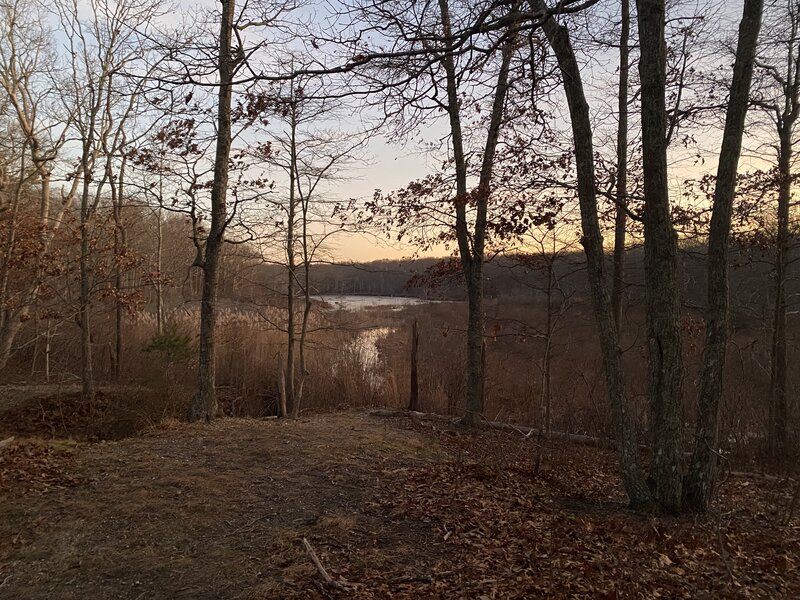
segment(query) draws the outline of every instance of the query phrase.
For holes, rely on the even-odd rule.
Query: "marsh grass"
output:
[[[303,402],[304,412],[328,412],[344,408],[405,407],[409,399],[411,323],[417,318],[420,328],[419,365],[420,400],[423,410],[459,416],[464,390],[465,305],[457,301],[402,307],[373,307],[354,312],[316,305],[310,320],[306,354],[307,374]],[[217,379],[221,408],[225,415],[262,417],[276,414],[280,371],[285,354],[284,311],[278,307],[260,308],[232,303],[220,312],[217,345]],[[537,302],[489,301],[486,346],[487,372],[485,418],[543,427],[542,359],[544,346],[540,328],[546,317],[545,307]],[[122,384],[142,386],[154,391],[137,408],[148,422],[181,415],[194,388],[197,320],[196,303],[169,312],[166,338],[158,339],[154,317],[146,312],[129,316],[125,324],[125,360]],[[553,430],[602,437],[610,434],[601,361],[591,309],[580,299],[570,306],[553,338],[551,419]],[[769,338],[761,319],[737,318],[726,368],[726,387],[721,424],[723,450],[734,464],[746,464],[762,456],[769,398]],[[642,310],[635,305],[627,310],[622,339],[627,388],[643,442],[647,439],[645,324]],[[685,329],[684,436],[692,435],[704,336],[698,315],[688,313]],[[76,382],[79,369],[77,334],[65,323],[51,342],[51,381]],[[94,333],[96,369],[102,384],[111,383],[113,331],[110,315],[98,312]],[[29,342],[16,356],[16,368],[5,373],[6,381],[42,381],[42,352]],[[800,373],[792,372],[790,383],[793,421],[791,431],[797,432],[796,390]],[[37,352],[33,377],[29,368]]]

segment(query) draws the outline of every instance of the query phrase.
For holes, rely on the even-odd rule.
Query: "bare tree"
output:
[[[668,512],[680,512],[682,504],[682,429],[681,406],[683,372],[677,254],[677,238],[672,220],[669,196],[667,148],[666,69],[666,48],[664,36],[666,17],[665,0],[637,0],[640,49],[641,112],[643,148],[644,204],[644,259],[647,315],[648,383],[651,422],[650,429],[654,451],[651,469],[655,499],[660,508]]]
[[[632,505],[637,508],[651,507],[651,496],[639,459],[638,447],[630,408],[626,397],[617,331],[604,273],[604,251],[599,222],[595,177],[595,160],[592,142],[593,132],[590,114],[583,87],[581,73],[567,28],[556,21],[542,0],[532,0],[531,5],[533,10],[545,16],[542,26],[558,62],[569,107],[574,144],[582,231],[583,235],[581,240],[587,260],[587,270],[593,305],[599,329],[607,392],[610,402],[613,428],[625,488]]]
[[[275,229],[263,245],[263,261],[278,264],[286,269],[284,295],[286,302],[286,324],[274,324],[286,332],[285,360],[280,373],[281,383],[280,416],[296,418],[299,414],[307,374],[306,347],[312,304],[311,269],[331,237],[348,230],[344,223],[334,224],[332,220],[336,205],[335,198],[324,198],[331,195],[330,185],[343,179],[345,170],[350,167],[367,136],[358,130],[346,133],[330,127],[332,123],[341,117],[346,104],[327,90],[320,78],[301,77],[289,81],[274,83],[268,89],[248,95],[244,104],[236,110],[237,116],[255,125],[258,137],[267,140],[246,153],[258,153],[260,159],[288,178],[287,192],[282,195],[272,194],[273,189],[270,183],[268,203],[274,216]],[[280,258],[272,259],[270,243],[280,247]],[[289,61],[292,66],[301,60],[293,55]]]
[[[613,272],[613,283],[611,295],[612,309],[619,334],[621,327],[621,319],[624,285],[628,197],[628,121],[630,42],[630,0],[621,0],[619,51],[618,117],[617,131],[616,202],[614,231]]]
[[[558,60],[570,110],[575,147],[583,236],[596,315],[600,329],[608,394],[611,400],[612,416],[625,486],[632,504],[641,507],[652,506],[666,512],[679,512],[682,508],[681,378],[682,374],[679,310],[676,275],[676,239],[669,207],[666,152],[668,140],[665,88],[664,2],[639,1],[639,36],[642,41],[640,66],[643,138],[645,157],[645,267],[647,278],[648,347],[651,428],[653,436],[652,491],[644,480],[628,409],[625,403],[617,334],[614,324],[612,305],[606,293],[602,273],[602,241],[597,220],[591,122],[578,67],[567,30],[551,17],[545,21],[544,29]],[[718,234],[725,232],[725,207],[731,202],[743,127],[749,81],[747,57],[758,31],[759,4],[747,3],[740,31],[741,54],[734,69],[734,97],[730,108],[723,151],[728,153],[720,164],[724,177],[714,209],[723,213]],[[722,263],[708,271],[710,280],[724,278],[727,237],[723,235]],[[704,425],[712,424],[712,440],[716,434],[716,406],[706,402]],[[708,469],[707,454],[699,462],[701,469]],[[535,6],[544,14],[546,7],[541,3]]]
[[[768,448],[772,458],[784,457],[787,447],[788,400],[787,395],[788,351],[787,334],[787,280],[791,242],[790,225],[794,148],[797,121],[800,114],[800,4],[793,0],[778,0],[766,11],[771,37],[761,40],[756,61],[757,81],[753,94],[752,102],[767,119],[768,125],[755,128],[758,133],[776,142],[769,144],[774,149],[777,166],[776,176],[777,198],[774,270],[775,274],[770,373],[771,396],[769,405]]]
[[[430,176],[388,196],[379,195],[372,206],[377,214],[400,226],[404,233],[414,230],[422,241],[426,236],[425,230],[437,230],[435,237],[451,240],[456,245],[466,287],[468,310],[466,333],[465,405],[464,422],[472,424],[479,422],[483,414],[484,364],[484,266],[490,219],[489,210],[495,189],[495,167],[498,146],[506,120],[507,100],[512,83],[512,63],[519,46],[523,19],[518,1],[504,7],[488,2],[473,7],[446,0],[438,0],[437,4],[416,5],[406,2],[365,2],[360,6],[366,20],[391,40],[392,52],[375,52],[369,59],[369,82],[384,81],[376,94],[385,112],[397,121],[402,132],[432,120],[441,112],[446,116],[447,132],[442,143],[448,145],[442,172]],[[481,105],[480,128],[468,127],[475,105]],[[474,45],[483,48],[479,53],[469,52]]]
[[[223,0],[221,4],[218,33],[213,52],[216,56],[212,67],[204,63],[202,57],[208,52],[207,48],[193,46],[174,48],[169,52],[169,61],[178,68],[178,74],[163,78],[168,84],[179,88],[181,84],[207,88],[209,74],[217,77],[212,85],[216,88],[215,149],[210,198],[210,218],[208,230],[202,240],[198,237],[199,230],[196,226],[194,239],[197,251],[194,265],[202,270],[203,286],[200,310],[200,344],[196,391],[190,404],[187,415],[189,420],[210,420],[215,417],[217,406],[215,386],[215,335],[217,312],[217,301],[220,261],[226,240],[226,230],[237,215],[236,203],[230,212],[228,203],[231,151],[234,136],[232,118],[232,100],[238,74],[246,70],[252,72],[257,53],[271,40],[266,35],[249,44],[245,33],[251,30],[268,31],[277,27],[281,16],[295,6],[289,1],[246,3],[237,11],[235,0]],[[197,202],[192,202],[190,210],[194,216],[192,221],[197,224]]]
[[[114,3],[104,0],[92,3],[88,20],[83,19],[83,9],[76,0],[66,0],[55,5],[61,24],[65,31],[70,59],[70,81],[64,82],[63,98],[74,107],[73,127],[80,142],[80,285],[79,302],[83,398],[91,402],[94,398],[95,390],[93,370],[91,323],[92,301],[92,278],[91,255],[93,248],[92,219],[100,204],[106,186],[114,187],[114,194],[119,192],[115,182],[112,161],[124,144],[126,126],[136,104],[118,87],[124,84],[120,72],[142,57],[142,48],[138,33],[157,15],[158,4],[149,0],[129,0]]]
[[[56,74],[51,33],[45,26],[46,16],[26,3],[10,1],[0,4],[0,84],[21,138],[19,183],[10,199],[8,229],[0,280],[0,366],[5,367],[21,325],[28,320],[36,304],[44,281],[48,255],[55,236],[62,226],[74,203],[80,179],[76,176],[57,203],[51,197],[53,177],[67,139],[74,115],[74,107],[68,106],[62,111],[58,111],[58,99],[50,92]],[[38,185],[39,189],[35,220],[39,231],[36,239],[21,240],[17,235],[22,186],[26,182]],[[31,272],[23,285],[12,291],[10,285],[12,256],[20,242],[36,244]]]
[[[200,345],[196,391],[190,404],[187,416],[190,421],[211,420],[215,417],[217,409],[215,385],[215,333],[217,312],[218,270],[224,239],[227,217],[227,198],[230,154],[232,141],[231,108],[233,82],[236,70],[241,63],[243,49],[232,45],[235,11],[235,0],[221,0],[221,6],[217,64],[218,76],[217,121],[217,137],[214,164],[214,173],[211,194],[211,219],[203,253],[199,253],[195,265],[201,269],[203,274],[203,286],[200,315]]]
[[[728,263],[733,204],[736,188],[738,166],[745,126],[758,37],[761,25],[763,0],[746,0],[739,28],[738,40],[716,180],[708,245],[706,326],[706,340],[694,450],[686,483],[685,493],[691,507],[704,512],[709,506],[716,477],[717,460],[719,407],[723,385],[723,371],[729,334],[728,330],[729,302]]]

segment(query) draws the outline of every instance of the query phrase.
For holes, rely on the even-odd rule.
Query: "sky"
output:
[[[387,191],[399,188],[411,181],[431,172],[430,158],[379,137],[368,146],[373,161],[367,168],[354,173],[354,179],[336,191],[345,197],[370,198],[376,188]],[[681,202],[681,193],[685,179],[699,177],[716,169],[718,149],[721,141],[721,129],[712,127],[698,132],[696,143],[688,149],[682,149],[678,143],[672,151],[670,175],[672,202]],[[608,97],[608,91],[614,93],[617,79],[618,55],[616,48],[603,53],[597,53],[584,66],[584,74],[591,110],[596,116],[609,110],[603,103],[616,102],[616,97]],[[378,240],[371,236],[355,236],[338,240],[335,255],[342,260],[370,260],[378,258],[398,258],[412,255],[418,251],[414,246]],[[716,5],[719,9],[717,24],[724,34],[735,34],[741,12],[741,4],[738,0],[721,4],[712,0],[690,0],[686,3],[685,14],[690,14],[707,5]],[[556,118],[562,128],[568,129],[569,122],[564,101]],[[424,256],[441,256],[450,251],[440,246],[425,252]],[[741,164],[763,166],[759,161],[744,157]],[[603,140],[595,139],[596,150]],[[696,151],[702,155],[701,160],[695,156]],[[439,134],[446,130],[441,124]]]
[[[437,167],[430,162],[439,158],[424,154],[412,143],[389,139],[385,135],[372,137],[366,148],[364,165],[348,170],[347,178],[322,191],[331,199],[345,200],[349,199],[366,200],[371,199],[376,189],[386,192],[401,188],[410,182],[432,172]],[[344,234],[334,237],[328,252],[339,261],[359,261],[416,256],[441,256],[451,252],[440,246],[421,253],[415,246],[366,234]],[[674,188],[673,199],[678,200],[682,179],[709,171],[716,163],[715,149],[718,145],[719,131],[704,131],[702,142],[705,160],[698,162],[684,156],[674,164],[671,174]],[[591,89],[612,89],[616,77],[616,51],[594,56],[584,67],[587,85]],[[183,1],[178,3],[178,10],[166,14],[164,25],[179,23],[186,11],[196,11],[198,6],[212,6],[212,2],[192,3]],[[723,12],[730,17],[731,30],[735,33],[735,26],[741,7],[741,2],[725,3]],[[447,130],[441,120],[420,133],[421,138],[440,138]],[[593,110],[597,115],[605,109],[596,98],[589,98]],[[564,106],[558,117],[565,128],[568,123]],[[346,118],[340,125],[347,128],[349,122]],[[358,117],[353,117],[352,125],[357,126]]]

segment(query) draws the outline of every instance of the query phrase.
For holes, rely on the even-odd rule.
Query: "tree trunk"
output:
[[[483,373],[481,369],[480,349],[483,333],[482,292],[474,289],[476,283],[482,288],[482,278],[475,279],[473,265],[476,260],[467,221],[466,206],[468,201],[467,178],[467,165],[462,132],[456,70],[452,54],[445,52],[440,60],[446,74],[447,106],[456,179],[456,196],[454,200],[456,215],[456,235],[468,296],[467,353],[467,363],[465,375],[465,409],[464,422],[468,424],[477,424],[483,409],[483,399],[481,395]],[[443,32],[444,38],[449,38],[452,34],[448,0],[439,0]]]
[[[312,308],[310,276],[311,256],[309,249],[308,216],[308,199],[301,199],[302,220],[301,225],[303,265],[303,297],[304,301],[300,335],[298,341],[299,363],[299,376],[295,394],[292,418],[298,418],[303,395],[304,385],[307,377],[306,358],[306,343],[310,313]]]
[[[557,23],[550,15],[543,22],[543,30],[557,58],[569,107],[574,142],[582,229],[582,242],[587,260],[587,271],[594,310],[599,330],[607,392],[610,403],[614,433],[624,485],[632,506],[638,509],[647,509],[651,503],[650,493],[640,466],[638,446],[625,393],[618,337],[604,273],[604,252],[598,217],[591,121],[578,64],[567,29]],[[543,14],[548,10],[543,0],[532,0],[531,5],[535,12]]]
[[[123,153],[120,170],[116,184],[110,176],[114,224],[114,253],[116,261],[115,268],[115,285],[117,297],[115,304],[115,341],[114,364],[114,380],[119,382],[122,370],[123,348],[123,328],[124,304],[120,296],[123,285],[123,272],[121,262],[121,258],[127,244],[126,233],[122,218],[125,168],[127,158]]]
[[[787,393],[787,293],[786,289],[789,245],[789,212],[791,197],[791,182],[792,126],[784,121],[781,137],[779,162],[779,185],[776,256],[775,261],[775,290],[773,324],[773,335],[771,357],[771,395],[770,399],[768,447],[770,456],[775,459],[784,458],[787,448],[787,420],[788,416]]]
[[[92,357],[90,310],[91,293],[90,242],[90,171],[88,162],[91,140],[84,140],[83,157],[83,186],[81,195],[80,216],[80,249],[79,270],[80,274],[79,295],[79,315],[81,334],[80,338],[82,395],[83,400],[89,403],[93,402],[95,394]]]
[[[666,128],[667,123],[665,93],[666,47],[664,38],[665,18],[665,0],[637,0],[641,55],[639,65],[641,85],[641,108],[645,205],[644,212],[644,259],[646,295],[648,350],[648,387],[652,449],[651,475],[657,507],[665,513],[679,513],[682,507],[682,442],[681,391],[683,375],[680,312],[677,270],[677,240],[671,217],[669,197]]]
[[[555,253],[548,258],[547,267],[546,306],[547,307],[546,324],[545,350],[542,360],[542,372],[543,376],[542,395],[544,403],[544,429],[547,439],[550,439],[551,429],[552,385],[552,361],[551,357],[552,351],[553,329],[553,296],[555,283],[554,276],[554,269]]]
[[[624,284],[624,270],[627,218],[627,170],[628,142],[628,100],[629,56],[630,0],[621,0],[620,64],[619,69],[618,104],[617,155],[617,164],[615,230],[613,261],[613,284],[611,296],[612,310],[617,328],[618,336],[621,331],[621,319]]]
[[[6,207],[7,214],[6,223],[6,236],[2,259],[2,265],[0,269],[0,308],[0,330],[4,329],[13,312],[9,302],[9,283],[11,268],[16,242],[16,237],[23,179],[21,178],[15,186],[10,206]],[[4,368],[10,354],[10,345],[8,353],[1,354]],[[24,168],[24,159],[20,168],[21,173]]]
[[[415,317],[412,327],[410,363],[410,388],[409,411],[420,411],[419,402],[418,367],[418,356],[419,334],[418,321]]]
[[[762,15],[763,0],[746,0],[739,30],[736,56],[717,173],[708,246],[706,326],[706,340],[693,454],[685,487],[686,500],[691,508],[698,511],[706,511],[709,505],[716,480],[719,406],[723,388],[723,375],[729,331],[728,327],[729,303],[728,258],[733,203],[736,189],[736,179],[749,100],[749,94]]]
[[[163,237],[162,208],[160,204],[156,215],[158,220],[157,227],[157,247],[156,251],[157,269],[158,278],[155,286],[156,292],[156,309],[157,333],[160,337],[164,332],[164,309],[163,294],[162,271]]]
[[[232,85],[236,62],[232,55],[231,48],[235,0],[221,0],[222,9],[220,27],[218,67],[220,76],[218,97],[217,134],[214,168],[214,178],[211,193],[211,220],[202,263],[203,280],[200,319],[200,343],[197,388],[189,407],[188,416],[189,421],[205,420],[210,421],[215,417],[217,408],[215,389],[215,331],[217,311],[216,306],[218,282],[218,269],[224,240],[227,212],[226,202],[231,141],[231,109]]]
[[[290,164],[289,168],[290,182],[287,233],[286,241],[287,263],[287,354],[285,369],[285,401],[287,413],[281,416],[295,416],[295,378],[296,374],[295,361],[295,340],[296,336],[295,327],[295,286],[296,280],[295,233],[296,207],[297,156],[296,132],[297,128],[296,105],[292,104],[290,109],[291,116]]]
[[[452,52],[444,51],[440,60],[445,72],[447,89],[447,107],[451,131],[451,137],[456,176],[456,196],[454,200],[456,211],[456,235],[462,267],[466,283],[468,300],[467,357],[464,424],[475,425],[480,421],[484,407],[485,373],[483,358],[484,313],[483,308],[483,275],[488,206],[496,152],[508,88],[509,69],[517,34],[517,25],[512,21],[508,37],[503,46],[501,62],[496,82],[490,119],[482,160],[479,180],[474,195],[476,214],[474,229],[471,236],[467,225],[466,206],[470,199],[467,186],[467,161],[463,143],[458,90],[458,77]],[[451,37],[452,31],[449,9],[447,0],[439,0],[443,33],[446,39]]]
[[[483,341],[485,316],[483,310],[483,255],[479,257],[473,256],[468,264],[468,269],[466,273],[468,302],[467,346],[466,387],[465,391],[466,397],[465,406],[464,423],[473,426],[478,424],[482,418],[484,407],[484,378]]]

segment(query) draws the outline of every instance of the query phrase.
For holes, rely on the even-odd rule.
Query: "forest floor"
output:
[[[210,424],[165,423],[126,439],[98,442],[21,437],[0,450],[0,598],[19,599],[71,599],[472,598],[800,598],[800,518],[786,520],[794,486],[789,480],[727,479],[713,511],[708,515],[671,518],[637,515],[625,507],[611,451],[557,441],[543,444],[538,471],[539,441],[500,431],[468,431],[445,424],[338,412],[294,421],[222,419]],[[305,537],[334,581],[325,585],[302,544]],[[5,420],[0,439],[14,427]]]

